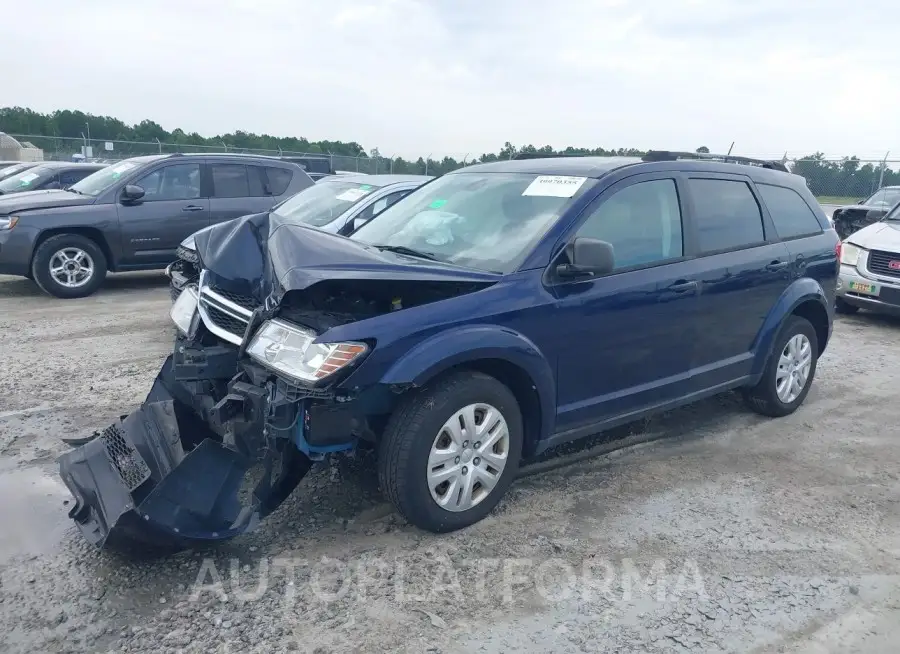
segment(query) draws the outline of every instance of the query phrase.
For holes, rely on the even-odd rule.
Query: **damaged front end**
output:
[[[401,309],[405,301],[414,306],[476,290],[496,281],[492,276],[436,269],[405,270],[378,253],[336,236],[304,228],[274,231],[267,214],[258,214],[197,234],[200,279],[182,290],[170,312],[179,332],[173,354],[166,360],[142,406],[59,458],[60,475],[76,500],[69,514],[88,541],[98,546],[156,546],[168,549],[229,538],[251,529],[284,502],[316,461],[329,453],[350,450],[361,440],[374,441],[375,428],[391,409],[391,391],[380,387],[342,388],[342,381],[368,354],[374,342],[328,342],[324,334],[335,327]]]

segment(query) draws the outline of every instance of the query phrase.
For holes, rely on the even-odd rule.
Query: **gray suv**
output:
[[[206,226],[266,210],[314,183],[298,165],[271,157],[221,154],[177,154],[138,157],[120,161],[92,174],[66,190],[24,192],[0,198],[0,273],[32,278],[45,292],[60,298],[87,297],[101,286],[108,272],[163,269],[176,258],[176,250],[183,239]]]

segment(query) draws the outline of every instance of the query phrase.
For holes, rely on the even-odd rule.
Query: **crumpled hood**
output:
[[[26,191],[0,195],[0,215],[7,215],[18,212],[23,212],[31,210],[73,206],[89,205],[94,203],[95,198],[61,190],[41,190],[39,191]]]
[[[900,252],[900,221],[886,221],[874,223],[852,234],[847,240],[853,244],[869,250],[873,249],[894,252]]]
[[[286,291],[303,290],[320,281],[342,279],[478,282],[496,282],[501,275],[381,251],[365,244],[311,227],[285,221],[276,215],[267,212],[245,216],[195,234],[196,249],[209,282],[222,289],[253,297],[261,303],[274,291],[276,302]]]

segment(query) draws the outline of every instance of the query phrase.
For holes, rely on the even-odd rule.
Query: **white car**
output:
[[[843,241],[841,249],[841,266],[837,289],[836,310],[842,313],[855,313],[861,308],[883,313],[900,315],[900,203],[881,220],[853,233]]]

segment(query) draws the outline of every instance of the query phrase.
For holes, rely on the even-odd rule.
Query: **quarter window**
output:
[[[748,184],[741,181],[714,179],[690,179],[688,182],[694,204],[696,228],[699,248],[702,252],[707,253],[753,246],[765,242],[761,210]]]
[[[677,189],[674,180],[664,179],[636,183],[616,192],[595,209],[578,231],[577,236],[594,238],[610,243],[613,247],[615,259],[615,269],[620,269],[653,264],[679,258],[683,255],[682,220]]]
[[[800,195],[794,190],[789,188],[765,184],[756,184],[761,196],[768,209],[779,237],[783,239],[788,239],[820,233],[822,228],[816,216]]]
[[[284,193],[287,189],[292,179],[293,172],[285,168],[271,167],[265,169],[268,180],[268,195],[278,196]]]
[[[195,163],[171,165],[158,169],[142,178],[136,184],[145,190],[144,201],[156,201],[196,199],[200,197],[200,165]]]

